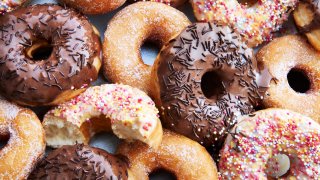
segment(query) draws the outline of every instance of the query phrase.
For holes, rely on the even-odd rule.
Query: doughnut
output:
[[[320,54],[308,44],[306,39],[302,37],[294,35],[289,35],[274,40],[259,51],[256,56],[257,58],[258,64],[268,70],[272,79],[267,84],[266,90],[267,92],[265,97],[262,102],[264,107],[268,108],[269,107],[289,109],[302,114],[308,116],[318,122],[320,122],[320,110],[319,106],[320,98]]]
[[[190,23],[187,17],[181,12],[169,6],[155,2],[138,2],[128,6],[115,15],[108,25],[105,35],[105,40],[103,44],[103,53],[104,57],[103,62],[103,68],[106,78],[112,82],[126,84],[140,89],[150,94],[151,78],[151,66],[144,64],[140,52],[140,48],[145,41],[149,41],[156,42],[160,47],[185,28]]]
[[[292,111],[281,109],[267,109],[254,113],[254,116],[244,116],[228,135],[224,146],[221,152],[221,158],[219,162],[219,167],[221,179],[298,179],[320,179],[320,125],[311,119],[298,113]]]
[[[97,79],[101,63],[100,59],[101,53],[101,46],[99,37],[87,18],[71,9],[51,4],[44,5],[35,5],[20,9],[6,14],[0,17],[0,93],[8,99],[22,105],[36,106],[41,105],[55,105],[68,100],[84,91],[87,86],[93,81]]]
[[[145,1],[158,2],[166,4],[171,6],[176,7],[183,5],[186,1],[187,0],[129,0],[130,2]]]
[[[210,23],[196,23],[189,26],[179,35],[164,47],[159,54],[154,64],[152,72],[153,86],[154,91],[152,96],[156,98],[156,103],[162,117],[163,126],[174,131],[184,135],[196,141],[205,146],[216,145],[223,141],[225,136],[228,131],[236,122],[238,116],[251,113],[258,104],[263,95],[259,87],[260,85],[256,65],[252,49],[247,47],[245,43],[241,41],[241,37],[227,26],[220,26]]]
[[[75,8],[85,14],[102,14],[107,13],[114,10],[118,8],[124,4],[126,0],[59,0],[60,2],[65,4],[71,7]]]
[[[158,115],[158,111],[154,103],[144,92],[126,85],[116,84],[103,84],[105,85],[91,87],[75,98],[65,103],[61,104],[47,113],[44,118],[43,124],[46,134],[47,145],[53,147],[59,147],[63,145],[72,145],[77,143],[75,142],[87,144],[92,136],[97,133],[103,131],[108,131],[112,130],[115,135],[122,139],[131,140],[139,140],[155,148],[159,146],[162,138],[162,127]]]
[[[164,169],[174,174],[178,180],[182,179],[195,180],[218,180],[218,172],[215,163],[205,148],[196,142],[181,135],[165,130],[163,135],[163,139],[158,149],[153,149],[140,142],[135,143],[123,142],[118,146],[117,153],[125,156],[128,158],[129,168],[134,178],[142,180],[149,180],[149,174],[158,169]]]
[[[29,1],[27,0],[2,0],[0,3],[0,16],[15,9],[20,6],[24,5],[24,4]]]
[[[120,157],[115,156],[110,154],[102,149],[96,148],[81,144],[75,145],[67,145],[53,151],[44,159],[40,162],[36,169],[32,172],[28,179],[60,179],[57,177],[66,177],[69,179],[95,179],[99,180],[104,179],[116,179],[127,180],[129,175],[128,170],[128,166],[126,162]]]
[[[236,29],[240,34],[244,36],[244,40],[248,42],[248,47],[254,47],[260,44],[265,41],[270,41],[272,38],[272,32],[279,30],[281,26],[287,19],[291,11],[297,4],[298,0],[262,0],[258,1],[251,6],[247,5],[243,5],[236,0],[191,0],[194,11],[195,16],[199,21],[214,22],[221,25],[227,25],[232,27]]]
[[[44,131],[40,121],[36,115],[30,110],[18,107],[18,106],[7,101],[0,97],[0,140],[5,140],[9,139],[6,145],[2,148],[0,148],[0,179],[26,179],[38,161],[43,156],[45,149],[45,140]]]
[[[299,3],[299,4],[293,13],[293,16],[296,23],[301,33],[304,33],[307,37],[310,43],[319,51],[320,51],[320,4],[319,0],[303,0],[303,1]]]

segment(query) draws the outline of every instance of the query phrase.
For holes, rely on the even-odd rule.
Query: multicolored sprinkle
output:
[[[250,47],[256,46],[260,44],[264,41],[272,40],[272,32],[279,30],[284,21],[287,20],[288,16],[292,10],[298,2],[298,0],[259,0],[256,4],[251,7],[246,6],[241,4],[236,0],[191,0],[194,10],[195,16],[199,21],[203,21],[214,22],[223,25],[228,25],[238,30],[237,31],[241,34],[245,36],[245,38],[248,42]]]
[[[282,172],[288,180],[293,176],[299,179],[320,179],[320,125],[311,119],[294,112],[288,110],[276,109],[266,109],[268,110],[259,111],[252,117],[244,117],[235,127],[228,137],[226,141],[225,145],[221,151],[221,158],[219,163],[221,179],[266,179],[274,175],[276,171]],[[284,173],[283,169],[278,169],[274,164],[270,164],[272,158],[278,160],[287,158],[279,158],[281,154],[287,156],[290,160],[288,172]],[[284,163],[279,161],[279,167],[285,168]],[[271,173],[269,167],[273,168]],[[283,177],[274,177],[278,179]]]
[[[106,84],[88,88],[84,93],[66,103],[60,105],[56,108],[48,112],[44,120],[45,122],[47,116],[55,116],[79,127],[86,121],[88,121],[94,117],[98,117],[102,115],[111,120],[111,126],[113,131],[119,138],[128,139],[133,139],[138,137],[144,138],[149,138],[149,137],[155,129],[158,123],[160,123],[157,109],[153,101],[142,91],[126,85],[114,84]],[[134,131],[134,135],[130,134]],[[122,132],[128,130],[128,132]]]

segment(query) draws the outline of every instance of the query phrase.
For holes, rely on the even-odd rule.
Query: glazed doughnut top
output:
[[[157,75],[159,82],[161,103],[164,119],[163,123],[169,128],[197,141],[206,146],[211,145],[217,141],[222,141],[225,134],[236,122],[237,117],[241,115],[251,113],[263,94],[260,90],[257,80],[256,62],[254,58],[252,49],[247,47],[241,40],[240,36],[227,26],[220,26],[210,23],[197,23],[187,27],[183,32],[160,52],[157,70]]]
[[[36,102],[40,104],[45,104],[53,101],[58,95],[67,90],[84,88],[97,78],[97,70],[93,67],[94,57],[100,57],[101,48],[98,37],[93,37],[94,31],[87,18],[71,9],[65,9],[60,6],[52,4],[48,5],[35,5],[24,8],[18,9],[0,17],[0,89],[4,96],[9,99],[19,99],[19,101],[28,103]],[[47,41],[52,47],[52,52],[47,60],[36,60],[29,57],[26,52],[30,48],[40,40]]]
[[[99,180],[104,179],[119,179],[125,180],[128,178],[127,163],[121,159],[114,156],[101,149],[83,145],[84,144],[79,144],[71,146],[64,146],[50,153],[46,158],[41,161],[35,171],[34,170],[28,179],[60,179],[57,177],[69,177],[66,179],[95,179]]]
[[[269,176],[279,179],[320,179],[320,125],[311,119],[307,117],[289,110],[279,109],[270,109],[255,112],[253,116],[244,116],[235,127],[229,135],[221,152],[221,158],[219,163],[219,167],[222,179],[270,179]],[[273,166],[273,161],[279,158],[280,155],[289,157],[290,162],[284,164],[283,160]]]

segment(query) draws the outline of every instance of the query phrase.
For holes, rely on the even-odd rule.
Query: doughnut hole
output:
[[[306,71],[302,69],[298,68],[293,68],[288,72],[287,77],[288,83],[289,85],[295,92],[300,93],[307,93],[311,88],[311,82]]]
[[[148,41],[144,42],[140,48],[140,51],[142,59],[144,63],[144,64],[149,65],[153,65],[154,61],[156,58],[160,50],[158,44],[152,41]]]
[[[247,7],[251,7],[255,5],[258,1],[259,0],[237,0],[239,4],[243,5]]]
[[[9,140],[9,137],[1,137],[0,135],[0,150],[6,146]]]
[[[277,179],[281,178],[281,179],[286,177],[289,175],[290,165],[291,164],[290,159],[286,154],[283,154],[279,153],[281,154],[276,154],[269,158],[266,165],[266,172],[269,178],[267,179],[272,179],[276,178]]]
[[[176,180],[177,178],[173,173],[164,169],[158,169],[150,173],[149,178],[149,179],[158,180],[164,179],[169,180]]]
[[[32,60],[37,61],[44,60],[48,59],[51,55],[53,50],[53,46],[52,45],[51,40],[48,40],[41,38],[38,39],[32,42],[32,46],[26,48],[26,56]]]
[[[54,116],[49,116],[45,118],[43,124],[46,134],[47,145],[55,148],[64,145],[72,145],[77,143],[81,143],[88,144],[90,139],[93,134],[103,132],[111,132],[111,125],[110,120],[107,119],[102,115],[98,117],[93,117],[84,122],[80,127],[76,125],[62,119],[58,118]]]
[[[217,100],[219,95],[223,94],[224,93],[223,80],[221,74],[216,71],[208,71],[202,76],[201,81],[201,89],[206,98],[211,99]]]

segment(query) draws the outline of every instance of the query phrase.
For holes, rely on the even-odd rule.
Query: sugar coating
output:
[[[10,121],[14,119],[18,114],[18,113],[21,109],[20,107],[14,104],[9,102],[6,100],[1,96],[0,97],[0,113],[3,117],[5,119],[8,121]]]
[[[98,117],[103,115],[110,119],[112,128],[115,134],[121,138],[126,138],[126,133],[122,132],[120,127],[120,132],[116,131],[119,126],[129,127],[146,138],[152,133],[159,121],[158,115],[158,111],[154,103],[144,92],[126,85],[114,84],[106,84],[88,88],[84,93],[66,103],[61,104],[56,108],[48,112],[46,116],[55,116],[71,123],[79,127],[86,121],[93,117]]]
[[[221,158],[219,163],[220,171],[222,179],[233,179],[237,178],[244,179],[267,179],[268,175],[267,170],[267,163],[270,158],[279,154],[284,154],[288,156],[291,161],[291,166],[287,178],[294,176],[298,179],[320,179],[320,125],[315,122],[311,119],[291,111],[280,109],[266,109],[268,110],[259,111],[252,117],[244,117],[235,127],[227,139],[225,145],[221,151]]]
[[[19,111],[22,109],[18,107],[18,106],[14,104],[9,102],[6,100],[1,96],[0,97],[0,118],[2,122],[0,126],[0,135],[3,135],[8,133],[8,124],[17,116]]]
[[[36,115],[30,111],[19,107],[7,101],[0,97],[0,135],[8,135],[11,137],[5,147],[0,150],[0,179],[26,179],[32,168],[34,168],[35,164],[41,157],[44,153],[45,148],[44,137],[44,132],[40,122]]]
[[[254,6],[250,7],[245,6],[238,3],[237,0],[192,0],[195,15],[198,20],[203,21],[215,22],[219,24],[228,25],[233,27],[249,41],[252,46],[256,46],[264,41],[273,39],[271,33],[275,31],[279,30],[282,24],[288,17],[291,11],[295,6],[299,0],[261,0],[257,2]]]
[[[149,179],[149,173],[150,173],[158,169],[165,169],[173,173],[177,179],[200,180],[212,180],[217,179],[218,174],[216,166],[213,160],[210,155],[203,146],[192,140],[181,135],[176,134],[169,131],[165,130],[161,144],[158,149],[150,148],[142,143],[123,143],[118,146],[117,152],[127,157],[130,163],[130,169],[132,173],[135,178],[141,180],[145,180]]]
[[[181,12],[171,7],[161,3],[151,2],[137,2],[123,9],[115,15],[109,23],[105,35],[105,39],[103,48],[104,60],[104,72],[108,79],[113,82],[127,84],[145,91],[150,91],[151,77],[150,79],[151,67],[143,63],[141,56],[140,48],[144,41],[150,41],[157,42],[160,47],[184,29],[190,23],[187,17]]]

